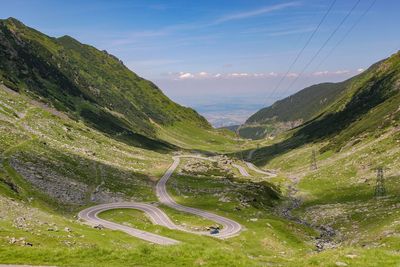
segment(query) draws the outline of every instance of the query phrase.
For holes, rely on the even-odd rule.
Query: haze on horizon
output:
[[[51,36],[70,35],[82,42],[104,49],[120,58],[131,69],[140,75],[155,82],[170,97],[181,104],[195,108],[217,126],[242,122],[252,113],[262,107],[312,84],[329,81],[340,81],[355,75],[373,63],[389,56],[400,48],[400,41],[398,35],[400,2],[393,0],[382,1],[366,0],[336,0],[332,9],[290,72],[286,75],[288,68],[316,28],[332,1],[305,0],[247,1],[203,1],[188,4],[184,1],[84,1],[70,1],[66,2],[17,0],[13,1],[1,1],[0,18],[12,16]],[[304,67],[328,38],[328,44],[299,78]],[[355,5],[354,10],[339,28],[341,21]],[[272,94],[282,76],[286,76],[276,92]]]

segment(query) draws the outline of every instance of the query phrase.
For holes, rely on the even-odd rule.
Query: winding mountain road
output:
[[[147,214],[153,223],[175,230],[179,230],[196,234],[207,235],[223,239],[235,236],[242,230],[242,226],[238,223],[232,220],[216,214],[198,209],[184,206],[176,203],[168,193],[166,187],[166,183],[180,163],[180,158],[195,158],[205,160],[214,161],[208,158],[188,155],[189,156],[177,156],[173,157],[173,163],[156,185],[156,193],[160,203],[177,210],[200,216],[207,219],[212,220],[221,225],[222,225],[222,229],[216,234],[211,234],[208,232],[197,232],[191,231],[179,226],[175,225],[170,219],[162,210],[155,206],[147,203],[127,202],[105,204],[93,206],[82,211],[77,216],[91,225],[100,225],[113,230],[119,230],[134,236],[150,242],[162,245],[171,245],[179,243],[179,241],[169,238],[116,223],[105,220],[98,217],[98,214],[104,211],[114,209],[129,208],[141,210]]]
[[[248,177],[250,176],[246,169],[245,168],[241,166],[236,164],[232,164],[233,167],[237,168],[242,176]]]
[[[245,162],[248,168],[258,173],[270,176],[271,177],[275,177],[277,176],[274,172],[261,170],[257,168],[254,164],[249,162]]]
[[[255,153],[256,149],[252,149],[249,153],[247,157],[247,160],[249,161],[245,161],[245,163],[249,169],[250,169],[258,173],[270,176],[271,177],[275,177],[277,176],[276,173],[275,173],[271,171],[265,171],[257,168],[253,163],[249,162],[252,158],[254,153]]]

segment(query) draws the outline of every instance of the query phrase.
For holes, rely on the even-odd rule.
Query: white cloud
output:
[[[274,72],[275,71],[262,73],[260,72],[251,73],[247,72],[218,73],[215,73],[203,71],[199,72],[171,72],[167,74],[174,79],[180,80],[191,79],[201,80],[208,79],[248,79],[252,78],[263,79],[274,79],[278,77],[281,77],[285,74]],[[332,71],[325,70],[323,71],[317,71],[313,73],[307,73],[303,76],[312,76],[316,77],[331,76],[337,76],[337,77],[350,75],[355,73],[355,71],[344,70],[340,70]],[[299,73],[295,72],[291,72],[286,75],[287,78],[292,79],[299,77]],[[361,70],[357,70],[358,72]]]
[[[199,75],[201,77],[207,77],[208,75],[208,73],[206,72],[200,72]]]
[[[365,70],[362,68],[357,69],[358,72],[363,72]]]
[[[250,75],[247,73],[231,73],[229,74],[228,75],[228,76],[233,77],[246,77]]]
[[[196,77],[191,73],[187,72],[186,73],[182,72],[181,72],[179,74],[179,79],[188,79]]]
[[[221,17],[214,22],[217,24],[229,21],[236,20],[244,19],[253,17],[269,13],[290,7],[298,6],[300,4],[297,2],[290,2],[286,3],[269,6],[263,7],[258,9],[232,14],[226,15]]]
[[[274,72],[271,72],[267,75],[274,77],[278,76],[278,74]]]
[[[327,75],[330,73],[327,71],[319,71],[315,72],[311,75],[316,76],[320,76]]]

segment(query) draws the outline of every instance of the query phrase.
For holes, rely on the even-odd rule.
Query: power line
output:
[[[314,71],[321,67],[321,66],[332,54],[336,49],[349,35],[354,29],[362,20],[367,14],[375,4],[377,0],[373,0],[366,10],[362,13],[358,19],[346,33],[336,44],[330,51],[327,55],[317,66],[314,70]]]
[[[279,88],[283,81],[287,76],[290,72],[306,48],[310,43],[322,24],[325,20],[332,9],[337,0],[333,0],[331,4],[326,12],[319,22],[317,26],[312,33],[306,42],[293,61],[286,72],[285,75],[283,75],[274,89],[269,96],[268,99],[272,97]]]
[[[287,91],[291,89],[291,88],[304,73],[309,66],[311,65],[321,52],[326,46],[332,38],[342,26],[348,18],[350,16],[361,1],[362,0],[357,0],[357,1],[352,7],[346,15],[337,26],[335,29],[325,41],[319,49],[308,62],[304,67],[297,77],[293,80],[284,92],[286,93]]]

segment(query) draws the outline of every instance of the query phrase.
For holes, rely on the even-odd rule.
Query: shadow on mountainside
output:
[[[395,122],[399,121],[398,103],[400,103],[400,95],[399,90],[393,87],[397,78],[395,73],[375,79],[370,79],[368,83],[352,97],[342,110],[333,113],[323,114],[296,128],[292,136],[287,139],[275,144],[261,148],[255,151],[251,161],[262,167],[275,157],[297,148],[305,144],[322,141],[330,141],[327,145],[321,148],[321,152],[329,150],[338,151],[348,142],[353,138],[361,134],[370,133],[379,131]],[[235,154],[237,155],[241,154],[247,155],[252,150],[246,150]]]

